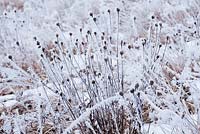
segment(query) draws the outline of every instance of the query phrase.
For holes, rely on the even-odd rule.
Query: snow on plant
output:
[[[22,81],[23,77],[30,79],[29,84],[33,87],[39,86],[39,88],[28,91],[20,92],[16,93],[16,104],[11,107],[11,112],[4,111],[0,118],[4,123],[1,131],[5,133],[29,133],[33,131],[40,133],[139,133],[149,133],[153,132],[162,133],[198,133],[200,120],[199,115],[199,56],[199,24],[198,1],[158,1],[154,2],[140,1],[119,1],[115,2],[103,1],[98,5],[94,7],[95,0],[90,0],[89,2],[79,1],[69,2],[69,10],[76,11],[74,14],[83,14],[83,16],[74,17],[59,9],[55,12],[52,11],[53,15],[44,19],[42,17],[49,15],[51,11],[45,6],[52,5],[48,3],[35,1],[25,2],[25,11],[20,13],[23,22],[24,17],[28,17],[29,23],[23,28],[18,28],[19,22],[14,31],[18,30],[17,34],[12,32],[13,28],[12,23],[8,18],[3,18],[7,21],[2,23],[6,27],[2,33],[2,40],[12,42],[12,37],[18,36],[19,54],[25,51],[25,45],[21,46],[22,43],[34,45],[34,50],[38,55],[40,68],[39,73],[33,69],[30,65],[26,68],[20,67],[19,61],[17,61],[13,55],[7,54],[6,62],[9,61],[10,70],[18,71],[17,76],[22,76],[19,80],[14,82],[14,84],[23,85]],[[83,3],[89,6],[89,11],[82,6],[85,11],[81,13],[77,8]],[[4,79],[0,87],[10,86]],[[158,132],[158,130],[151,130],[155,126],[160,127],[162,132]],[[37,17],[38,22],[32,21],[30,17]],[[11,19],[15,18],[20,19],[20,17],[16,17],[10,14]],[[49,34],[42,35],[44,31]],[[45,12],[39,15],[38,12]],[[31,11],[33,7],[36,11]],[[37,56],[33,59],[37,61]],[[9,122],[12,127],[8,127]],[[30,32],[25,29],[29,28]],[[8,49],[10,53],[13,51]],[[1,100],[5,100],[2,96]],[[84,18],[85,15],[89,16]]]

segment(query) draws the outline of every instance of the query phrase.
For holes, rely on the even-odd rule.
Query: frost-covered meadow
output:
[[[0,134],[200,134],[200,0],[195,0],[0,0]]]

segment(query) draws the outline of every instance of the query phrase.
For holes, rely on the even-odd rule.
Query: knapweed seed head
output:
[[[12,56],[10,55],[7,57],[11,60],[12,60]]]
[[[135,90],[133,89],[131,89],[130,92],[131,93],[133,94]]]
[[[92,80],[92,84],[95,84],[95,80]]]
[[[88,29],[87,34],[91,34],[91,33]]]
[[[118,7],[116,10],[119,14],[120,10]]]
[[[154,82],[153,80],[150,80],[150,84],[151,86],[155,83]]]
[[[135,89],[138,89],[139,87],[139,83],[136,83],[135,85]]]
[[[124,52],[122,51],[120,51],[120,55],[123,56]]]
[[[96,22],[98,20],[95,18],[93,18],[93,21]]]
[[[19,42],[17,40],[16,45],[19,46]]]
[[[123,92],[119,92],[119,95],[122,96],[125,94]]]
[[[56,23],[56,26],[60,27],[60,23]]]
[[[39,46],[40,44],[40,42],[38,40],[36,44]]]
[[[92,12],[89,14],[92,18],[93,16],[93,14]]]

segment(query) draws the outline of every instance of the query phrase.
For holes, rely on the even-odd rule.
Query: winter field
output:
[[[0,0],[0,134],[200,134],[200,0]]]

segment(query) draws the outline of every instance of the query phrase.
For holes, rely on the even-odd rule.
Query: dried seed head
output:
[[[107,50],[107,46],[104,46],[103,49],[106,50]]]
[[[130,91],[131,93],[135,93],[133,92],[136,90],[132,89]]]
[[[36,44],[39,46],[40,44],[40,42],[38,40]]]
[[[119,95],[122,96],[125,94],[123,92],[119,92]]]
[[[140,93],[137,93],[137,96],[140,97]]]
[[[91,55],[91,59],[94,59],[94,55]]]
[[[51,63],[53,60],[52,56],[50,59]]]
[[[116,10],[119,14],[120,10],[118,7]]]
[[[30,110],[32,109],[32,105],[30,104],[26,107]]]
[[[7,57],[11,60],[12,60],[12,56],[10,55]]]
[[[123,44],[123,40],[121,40],[121,47]]]
[[[139,83],[136,83],[135,85],[135,89],[138,89],[139,87]]]
[[[97,34],[95,31],[94,33],[95,37]]]
[[[60,23],[56,23],[56,26],[60,27]]]
[[[162,27],[162,23],[159,23],[159,26]]]
[[[142,44],[144,47],[146,43],[146,41],[143,41]]]
[[[87,34],[91,34],[91,33],[88,29]]]
[[[61,92],[60,95],[62,98],[64,94]]]
[[[16,45],[19,46],[19,42],[17,40]]]
[[[95,80],[92,80],[92,84],[95,84]]]
[[[95,76],[97,75],[97,71],[94,70],[93,72]]]
[[[154,81],[152,79],[150,82],[151,87],[154,83]]]
[[[72,33],[69,33],[70,36],[72,36]]]
[[[165,37],[168,39],[166,40],[169,40],[169,36]]]
[[[83,106],[79,105],[79,109],[82,109],[82,107]]]
[[[57,39],[59,36],[57,33],[56,35]]]
[[[152,19],[155,19],[155,16],[151,16]]]
[[[120,52],[121,57],[124,53],[123,51],[120,51]]]
[[[108,62],[108,58],[104,58],[105,62]]]
[[[98,20],[95,18],[93,18],[93,21],[96,22]]]
[[[93,17],[93,13],[88,14],[92,17]]]

